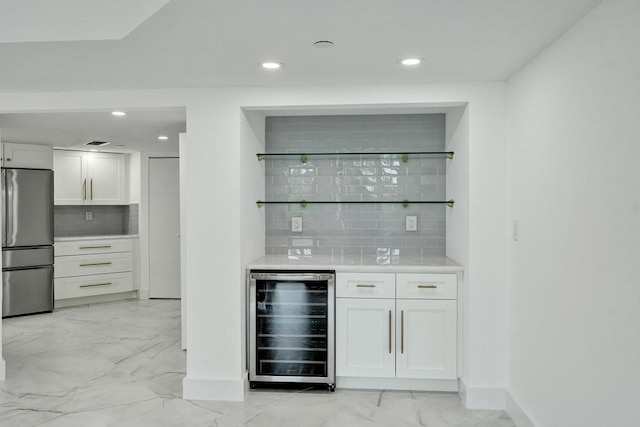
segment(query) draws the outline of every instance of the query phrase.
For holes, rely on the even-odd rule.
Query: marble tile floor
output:
[[[3,346],[8,378],[0,384],[0,426],[62,426],[66,427],[121,426],[271,426],[275,427],[330,426],[350,427],[369,426],[467,426],[506,427],[515,425],[503,411],[465,410],[457,394],[414,392],[338,390],[334,393],[316,390],[294,391],[251,391],[244,402],[204,401],[190,401],[181,399],[186,360],[185,354],[180,348],[180,302],[171,300],[128,301],[60,309],[53,313],[3,320]]]

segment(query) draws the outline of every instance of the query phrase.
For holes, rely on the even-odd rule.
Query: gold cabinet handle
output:
[[[401,354],[405,353],[404,352],[404,312],[402,309],[401,314]]]
[[[87,182],[86,177],[83,182],[83,200],[86,200],[86,180]]]
[[[392,352],[392,314],[391,310],[389,310],[388,315],[388,325],[389,333],[388,340],[389,354],[393,353]]]
[[[94,263],[80,264],[80,267],[97,266],[111,265],[113,263],[111,262],[100,262],[98,263]]]
[[[113,247],[110,245],[97,245],[95,246],[79,246],[79,249],[83,250],[84,249],[105,249]]]
[[[90,288],[94,287],[109,286],[113,284],[110,282],[106,282],[108,283],[101,283],[93,284],[81,285],[78,287],[83,288]]]
[[[357,284],[356,287],[361,288],[374,288],[377,286],[373,284]]]
[[[90,188],[91,200],[93,200],[93,179],[91,179],[90,184]]]
[[[423,289],[433,289],[437,288],[437,285],[419,285],[416,287]]]

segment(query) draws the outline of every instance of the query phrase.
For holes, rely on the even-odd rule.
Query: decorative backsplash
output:
[[[69,237],[103,235],[115,235],[138,234],[138,227],[139,207],[136,203],[129,205],[119,205],[115,206],[107,205],[79,206],[72,205],[58,206],[54,206],[54,233],[55,237]],[[86,220],[85,212],[92,212],[92,220]]]
[[[406,209],[400,204],[351,204],[345,203],[309,204],[305,207],[294,204],[265,205],[266,225],[266,254],[301,256],[318,255],[375,257],[378,263],[391,262],[395,256],[436,256],[445,254],[445,205],[410,204]],[[399,155],[373,155],[351,156],[329,155],[325,156],[309,156],[305,164],[298,157],[265,159],[265,200],[337,200],[341,201],[446,200],[446,158],[430,156],[411,156],[405,164]],[[378,153],[413,151],[445,151],[445,114],[422,114],[416,115],[309,116],[301,117],[269,117],[266,122],[266,152],[317,152],[337,153],[352,151]],[[417,216],[418,231],[405,232],[405,216]],[[303,232],[291,232],[291,217],[302,217]]]

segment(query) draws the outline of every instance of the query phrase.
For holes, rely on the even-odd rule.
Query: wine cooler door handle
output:
[[[404,311],[401,311],[401,354],[404,354]]]
[[[392,352],[392,312],[393,311],[389,310],[388,315],[388,340],[389,354],[393,353]]]

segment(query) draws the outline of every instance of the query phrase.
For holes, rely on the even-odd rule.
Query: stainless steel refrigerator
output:
[[[53,171],[34,169],[15,169],[3,168],[1,172],[2,212],[2,318],[6,317],[52,311],[53,305]]]

